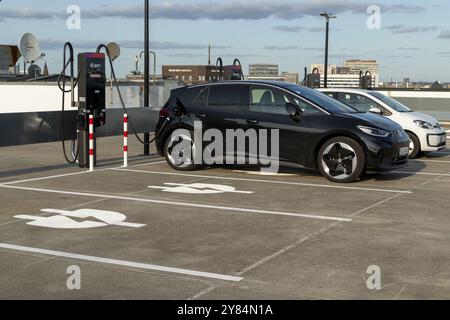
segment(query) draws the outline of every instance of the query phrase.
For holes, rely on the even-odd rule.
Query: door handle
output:
[[[205,114],[201,113],[197,113],[196,116],[197,117],[201,119],[204,119],[208,116]]]
[[[257,120],[253,120],[251,119],[246,121],[248,122],[246,123],[255,125],[259,124],[259,121]]]

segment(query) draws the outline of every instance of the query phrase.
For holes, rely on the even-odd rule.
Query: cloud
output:
[[[450,30],[442,30],[438,36],[436,37],[439,39],[450,39]]]
[[[399,47],[396,49],[404,51],[413,51],[428,50],[424,48],[412,47]]]
[[[271,50],[275,51],[280,50],[295,50],[300,48],[297,46],[279,46],[273,45],[271,46],[266,46],[262,48],[266,50]]]
[[[154,41],[150,43],[150,48],[153,50],[206,50],[209,46],[206,44],[192,44],[173,42],[168,42]],[[64,45],[65,41],[61,40],[49,39],[45,39],[40,42],[40,47],[44,50],[51,50],[62,49]],[[99,41],[79,40],[75,40],[71,42],[75,48],[80,49],[94,49],[101,43],[107,43],[111,41]],[[143,49],[144,45],[143,41],[139,40],[124,40],[120,41],[116,41],[122,48],[133,49]],[[230,47],[228,46],[217,45],[213,47],[216,49],[225,49]]]
[[[279,25],[271,28],[272,30],[280,32],[295,33],[296,33],[304,31],[315,33],[320,33],[325,32],[325,27],[306,27],[295,25],[291,26],[287,25]],[[330,28],[331,31],[343,31],[340,29],[334,28]]]
[[[366,14],[369,3],[357,0],[340,1],[332,0],[304,0],[300,2],[292,0],[279,0],[275,1],[263,0],[248,0],[214,1],[208,1],[186,2],[182,1],[154,3],[151,7],[151,15],[153,19],[190,20],[208,19],[213,20],[258,20],[272,18],[287,20],[293,20],[308,16],[316,16],[325,9],[336,14],[348,13],[359,14]],[[87,10],[81,10],[82,17],[89,19],[96,19],[104,17],[111,18],[142,19],[144,14],[143,6],[135,4],[126,4],[124,5],[103,5]],[[56,11],[22,8],[4,10],[0,11],[0,18],[15,19],[50,19],[65,18],[69,16],[63,11]],[[408,14],[419,13],[425,11],[425,7],[403,4],[395,5],[381,5],[383,11]]]
[[[394,34],[400,34],[417,33],[424,32],[437,31],[439,28],[436,26],[416,26],[396,25],[391,25],[386,27],[385,28],[385,29],[390,31]]]
[[[278,25],[280,26],[276,26],[272,27],[272,30],[276,31],[285,32],[296,33],[301,31],[306,30],[306,27],[298,26],[284,26]]]

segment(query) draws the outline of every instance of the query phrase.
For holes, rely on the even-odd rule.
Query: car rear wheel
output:
[[[342,183],[349,183],[357,181],[363,174],[366,168],[366,156],[364,150],[360,144],[351,138],[343,137],[338,137],[329,140],[320,148],[318,155],[318,165],[321,172],[326,178],[333,182]]]
[[[418,157],[420,153],[421,149],[420,141],[416,135],[410,132],[407,132],[408,135],[410,139],[410,148],[409,157],[410,159],[414,159]]]
[[[164,147],[164,155],[169,165],[174,169],[181,171],[191,171],[197,169],[198,167],[194,160],[195,158],[196,147],[193,141],[193,133],[194,132],[182,129],[173,132],[166,140]]]

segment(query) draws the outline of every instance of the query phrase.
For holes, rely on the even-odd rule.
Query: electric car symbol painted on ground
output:
[[[408,166],[409,138],[400,125],[390,120],[371,113],[362,113],[324,94],[312,89],[296,85],[276,82],[242,81],[228,81],[187,87],[173,90],[170,98],[161,111],[157,129],[159,133],[156,143],[160,154],[165,156],[170,166],[178,170],[194,170],[200,167],[190,157],[181,165],[170,156],[173,145],[172,133],[181,128],[193,131],[195,121],[201,121],[203,130],[213,129],[221,131],[258,129],[279,130],[279,160],[298,163],[308,168],[319,169],[323,175],[331,181],[344,183],[357,181],[366,170],[389,171]],[[193,148],[194,142],[177,139],[183,145]],[[192,154],[200,151],[190,150]]]

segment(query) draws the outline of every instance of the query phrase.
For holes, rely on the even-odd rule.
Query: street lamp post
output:
[[[321,16],[326,18],[326,30],[325,49],[325,57],[324,76],[324,87],[327,88],[328,74],[328,64],[329,44],[329,31],[330,19],[332,19],[337,18],[337,17],[330,13],[325,12],[320,14]]]
[[[150,66],[149,60],[150,40],[149,38],[150,34],[149,30],[150,8],[150,0],[145,0],[145,7],[144,9],[145,13],[144,36],[144,49],[145,53],[144,70],[144,107],[150,107],[150,98],[149,77],[149,72]],[[146,132],[144,135],[144,155],[150,155],[150,133]]]

